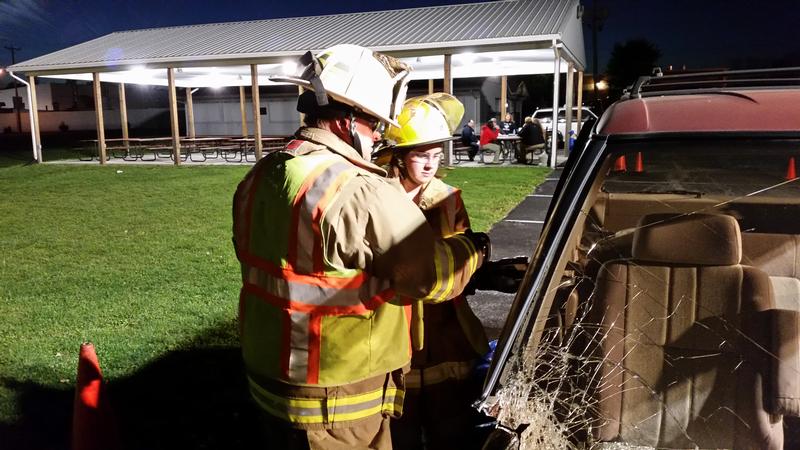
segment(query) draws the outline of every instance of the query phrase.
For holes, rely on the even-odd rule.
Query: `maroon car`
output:
[[[556,191],[539,241],[506,323],[477,408],[497,418],[497,427],[486,448],[671,448],[779,449],[800,447],[800,261],[800,185],[796,166],[800,151],[800,69],[734,72],[641,78],[624,97],[605,112],[580,150],[571,154]]]

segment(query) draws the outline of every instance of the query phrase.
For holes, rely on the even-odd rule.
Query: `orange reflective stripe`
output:
[[[311,384],[317,384],[319,381],[320,359],[321,335],[321,325],[322,315],[318,314],[309,314],[308,335],[308,362],[306,383]]]
[[[324,316],[351,315],[359,315],[375,309],[395,296],[394,290],[389,289],[379,293],[363,303],[351,306],[312,305],[281,298],[256,285],[245,283],[242,288],[242,297],[246,294],[252,294],[273,306],[282,310],[283,318],[283,330],[280,361],[281,370],[286,379],[302,381],[309,384],[316,384],[319,380],[321,339],[322,339],[321,321]]]
[[[261,180],[261,173],[267,165],[266,163],[256,164],[253,170],[240,184],[237,188],[237,195],[242,195],[235,200],[243,207],[237,205],[233,211],[239,211],[240,217],[235,221],[234,236],[237,242],[236,248],[249,248],[251,228],[251,220],[253,202],[258,185],[257,181]]]
[[[394,291],[390,289],[380,292],[359,304],[355,305],[320,305],[303,303],[279,297],[271,293],[259,286],[249,283],[245,283],[242,288],[246,293],[257,296],[271,305],[286,310],[307,313],[317,313],[328,316],[360,314],[364,314],[371,310],[373,310],[385,303],[394,296]]]
[[[339,277],[327,276],[319,274],[301,274],[297,273],[290,268],[281,268],[267,261],[243,250],[238,252],[238,257],[240,261],[244,262],[248,265],[259,269],[276,277],[282,278],[292,282],[302,283],[332,289],[357,289],[363,285],[368,276],[362,272],[355,276],[351,277]]]

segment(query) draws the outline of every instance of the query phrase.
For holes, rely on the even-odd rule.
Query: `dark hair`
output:
[[[333,120],[347,116],[349,113],[354,112],[353,108],[343,103],[330,99],[328,105],[320,107],[317,103],[315,93],[310,90],[306,90],[299,96],[297,106],[297,111],[305,114],[304,124],[308,126],[315,126],[320,119]]]
[[[494,123],[492,119],[488,119],[486,123],[486,126],[491,129],[494,129]]]

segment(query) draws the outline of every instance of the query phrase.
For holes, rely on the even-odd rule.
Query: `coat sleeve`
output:
[[[455,199],[455,209],[454,232],[463,232],[467,229],[471,227],[469,217],[461,195],[461,191],[457,189],[454,193]]]
[[[362,187],[348,195],[339,214],[336,236],[343,263],[348,266],[363,269],[373,276],[389,280],[398,298],[420,299],[426,302],[437,302],[446,300],[461,293],[474,272],[482,263],[482,257],[470,240],[460,233],[443,239],[434,233],[420,209],[396,188],[382,180],[368,180]]]

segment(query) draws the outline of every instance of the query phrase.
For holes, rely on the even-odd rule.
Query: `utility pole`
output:
[[[598,77],[598,40],[597,33],[602,30],[605,20],[608,16],[608,10],[605,8],[600,8],[598,4],[600,0],[592,0],[592,9],[587,20],[587,24],[592,32],[593,79],[593,91],[595,104],[598,104],[598,91],[597,87]]]
[[[16,100],[19,98],[18,91],[18,84],[15,78],[14,81],[14,108],[16,113],[17,125],[17,131],[22,134],[21,119],[21,112],[19,106],[20,101]],[[21,50],[21,48],[12,46],[14,45],[3,47],[11,52],[11,57],[12,65],[16,63],[15,52]]]

